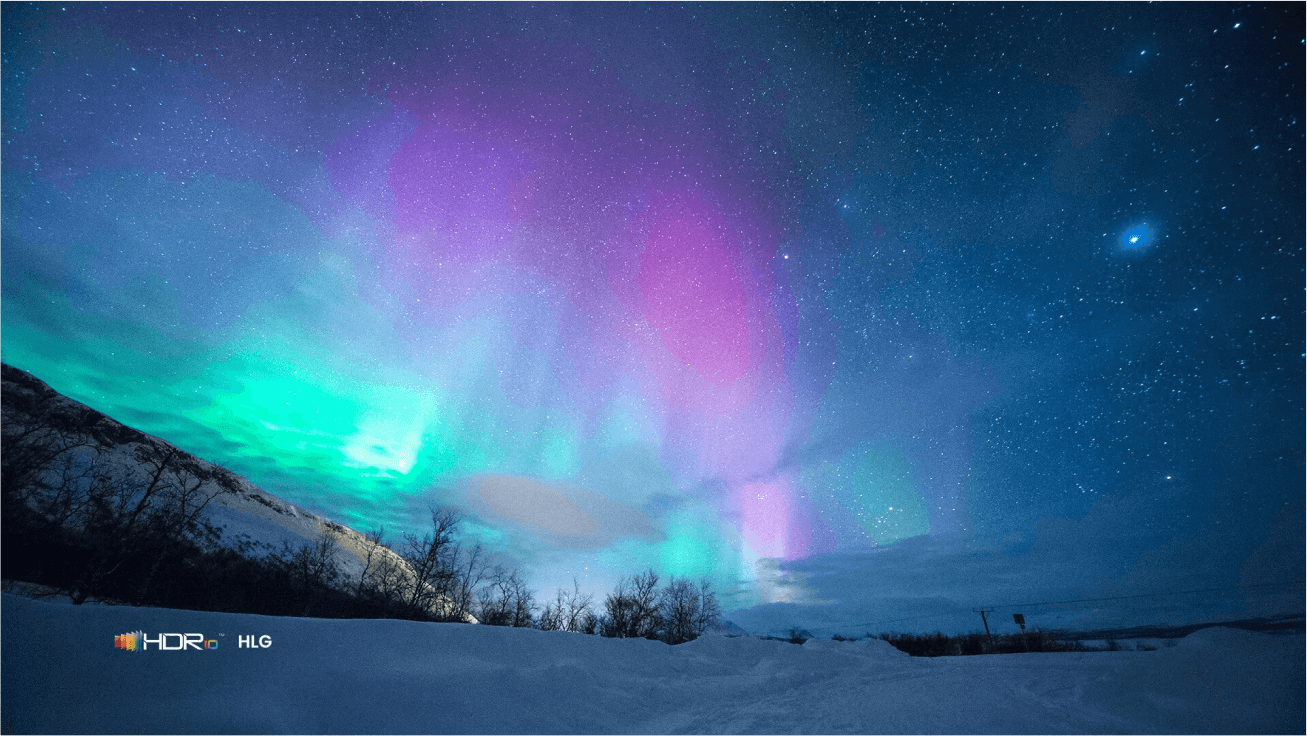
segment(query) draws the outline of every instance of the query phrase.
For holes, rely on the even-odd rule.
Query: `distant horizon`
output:
[[[1291,633],[1304,630],[1304,621],[1307,617],[1302,613],[1284,613],[1266,616],[1237,619],[1202,620],[1179,624],[1155,624],[1143,623],[1134,625],[1092,629],[1062,628],[1045,626],[1035,627],[1029,625],[1023,630],[1013,623],[1010,616],[991,621],[989,633],[995,636],[1008,636],[1040,632],[1062,635],[1074,640],[1117,638],[1178,638],[1200,629],[1212,627],[1228,627],[1273,634]],[[889,634],[931,635],[937,633],[948,635],[986,634],[983,623],[970,629],[964,627],[945,629],[938,627],[899,628],[892,626],[871,627],[863,631],[849,631],[824,628],[813,631],[797,626],[760,632],[746,631],[740,627],[742,634],[781,638],[790,631],[814,638],[831,638],[835,635],[855,640]],[[952,617],[960,621],[962,617],[957,611],[933,616],[923,616],[916,619]]]
[[[1041,633],[1057,635],[1067,641],[1085,640],[1181,638],[1204,628],[1225,627],[1276,635],[1290,635],[1307,631],[1307,614],[1300,612],[1247,618],[1198,621],[1181,624],[1138,624],[1133,626],[1091,629],[1077,629],[1038,627],[1019,629],[1009,621],[991,618],[990,629],[986,632],[983,624],[975,629],[944,632],[940,628],[911,630],[895,628],[884,628],[855,632],[819,628],[815,631],[796,625],[761,631],[748,631],[724,614],[712,628],[710,633],[728,636],[747,636],[779,640],[837,638],[844,641],[858,641],[889,635],[929,636],[939,634],[950,636],[992,635],[999,638]],[[58,589],[22,580],[5,578],[14,587],[4,592],[38,600],[65,597]],[[113,605],[95,597],[86,602]]]

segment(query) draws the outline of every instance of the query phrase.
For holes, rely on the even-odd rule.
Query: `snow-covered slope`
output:
[[[136,430],[55,391],[42,381],[19,369],[4,364],[2,386],[7,420],[25,425],[36,416],[47,422],[58,421],[61,427],[87,435],[104,465],[121,474],[141,474],[133,452],[139,445],[150,445],[167,450],[176,450],[186,461],[195,463],[205,475],[207,490],[222,490],[215,499],[214,517],[226,526],[225,536],[234,537],[246,535],[257,541],[314,541],[321,536],[322,518],[278,497],[266,493],[244,478],[222,467],[184,452],[163,440]]]
[[[1209,628],[1156,652],[1035,654],[913,659],[878,641],[853,643],[812,640],[802,646],[748,637],[711,636],[677,647],[644,640],[618,640],[558,632],[415,622],[298,619],[108,606],[74,606],[3,595],[0,704],[7,729],[15,732],[420,733],[1302,733],[1304,728],[1304,638]],[[220,642],[214,650],[130,651],[114,648],[114,636],[135,631],[195,633]],[[238,648],[238,637],[267,635],[270,648]]]
[[[83,437],[89,446],[78,451],[95,454],[96,462],[117,479],[147,480],[148,471],[139,462],[135,452],[144,445],[155,449],[160,455],[176,451],[179,463],[185,465],[196,478],[202,479],[201,494],[213,497],[206,514],[209,520],[223,530],[222,543],[232,545],[245,541],[256,543],[251,552],[280,551],[287,542],[293,549],[318,543],[330,531],[339,544],[336,559],[337,567],[347,579],[356,580],[363,570],[366,540],[359,532],[315,514],[263,490],[232,471],[181,450],[163,440],[136,430],[57,392],[34,376],[5,364],[0,392],[3,396],[6,439],[19,427],[41,424],[57,427],[62,434]],[[397,567],[404,565],[397,555],[383,548],[378,553],[392,557]]]

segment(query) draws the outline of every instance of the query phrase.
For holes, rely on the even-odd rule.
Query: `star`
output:
[[[1137,251],[1142,250],[1150,246],[1155,236],[1153,228],[1147,224],[1138,224],[1129,228],[1122,234],[1120,242],[1122,248],[1127,251]]]

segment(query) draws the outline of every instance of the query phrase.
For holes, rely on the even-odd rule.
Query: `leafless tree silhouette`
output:
[[[559,588],[554,601],[548,604],[540,616],[540,629],[553,630],[592,634],[596,632],[599,623],[593,612],[593,595],[580,593],[578,581],[574,578],[573,590],[569,591],[564,588]]]
[[[534,625],[535,596],[526,586],[517,569],[510,569],[499,564],[488,572],[485,585],[478,593],[477,619],[484,624],[502,626],[527,627]]]
[[[686,580],[671,578],[660,596],[660,608],[663,624],[662,640],[670,644],[678,644],[693,640],[699,634],[696,630],[700,611],[700,601],[699,592],[695,585]]]

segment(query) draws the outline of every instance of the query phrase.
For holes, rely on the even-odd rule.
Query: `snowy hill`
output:
[[[725,619],[720,619],[716,624],[708,628],[706,634],[733,636],[747,635],[750,633],[732,621]]]
[[[404,733],[1302,733],[1304,725],[1304,640],[1301,634],[1277,636],[1225,629],[1206,629],[1158,651],[911,658],[880,641],[854,643],[811,640],[801,646],[751,637],[710,636],[676,647],[640,639],[613,639],[537,630],[380,620],[322,620],[106,606],[75,606],[2,596],[4,688],[0,695],[6,732]],[[115,649],[115,636],[137,631],[195,633],[218,642],[216,649],[169,651]],[[266,637],[267,648],[240,648],[240,636]]]
[[[45,436],[55,440],[74,436],[79,447],[67,454],[93,457],[98,471],[112,477],[116,482],[135,482],[144,486],[152,469],[140,461],[142,449],[153,457],[173,457],[172,466],[199,486],[194,495],[211,499],[203,516],[222,531],[221,543],[232,547],[246,542],[249,555],[281,550],[286,543],[293,549],[317,545],[328,533],[336,540],[335,565],[346,580],[357,580],[363,571],[368,545],[364,535],[268,493],[228,469],[192,455],[159,438],[140,432],[59,393],[32,375],[6,364],[1,366],[0,394],[3,398],[6,451],[25,442],[12,439],[32,430],[39,433],[25,435],[26,445],[39,447]],[[408,570],[406,563],[392,551],[380,546],[373,554],[388,557],[397,570]],[[49,432],[37,428],[55,428]]]

